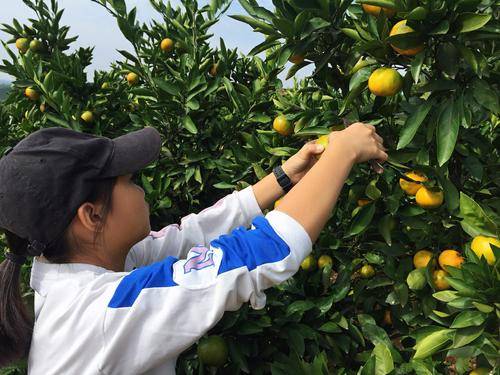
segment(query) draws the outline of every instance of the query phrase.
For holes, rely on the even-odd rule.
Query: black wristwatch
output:
[[[284,191],[287,192],[293,187],[292,181],[290,179],[283,170],[281,166],[275,166],[277,167],[273,168],[273,172],[276,177],[277,181]]]

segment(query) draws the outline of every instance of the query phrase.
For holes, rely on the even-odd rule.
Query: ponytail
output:
[[[20,285],[21,270],[22,266],[6,258],[0,265],[0,368],[5,366],[14,361],[20,360],[28,355],[33,329],[33,317],[29,314],[21,296]],[[27,255],[27,240],[22,239],[5,229],[5,234],[8,246],[13,254],[21,256]]]

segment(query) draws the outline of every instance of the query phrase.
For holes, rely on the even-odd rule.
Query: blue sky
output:
[[[130,49],[131,47],[127,40],[122,36],[114,19],[105,9],[89,0],[58,0],[60,8],[66,9],[62,19],[62,24],[71,26],[69,36],[79,36],[74,46],[79,47],[94,46],[94,61],[88,72],[91,78],[93,70],[107,69],[112,61],[123,58],[115,50],[120,49]],[[229,48],[238,47],[239,53],[248,53],[254,46],[263,41],[262,34],[254,33],[250,27],[227,16],[237,14],[245,14],[244,10],[240,5],[237,0],[233,0],[232,5],[219,23],[213,27],[212,32],[214,36],[210,42],[214,45],[218,45],[221,36]],[[9,0],[2,8],[0,15],[0,23],[11,23],[14,17],[22,22],[35,15],[21,0]],[[128,8],[137,7],[138,20],[147,22],[158,15],[151,7],[148,0],[126,0]],[[259,0],[259,5],[271,10],[273,9],[271,0]],[[0,45],[0,59],[6,58],[7,54]],[[9,76],[0,72],[0,80],[9,80]],[[5,41],[8,35],[0,31],[0,39]],[[171,4],[179,4],[179,0],[172,0]],[[208,0],[200,0],[200,4],[206,4]]]

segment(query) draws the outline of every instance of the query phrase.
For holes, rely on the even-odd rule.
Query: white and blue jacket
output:
[[[266,302],[265,289],[284,281],[296,273],[302,261],[312,250],[311,238],[299,223],[283,212],[273,211],[263,216],[255,198],[252,186],[241,191],[232,193],[198,214],[191,214],[181,220],[180,225],[170,225],[157,232],[152,231],[149,236],[132,247],[127,257],[125,272],[115,272],[94,265],[77,263],[65,264],[53,264],[36,257],[33,263],[30,286],[35,290],[35,323],[28,364],[28,372],[33,375],[68,374],[74,375],[97,374],[123,375],[130,374],[174,374],[177,357],[194,343],[220,320],[225,311],[235,311],[248,301],[256,309],[264,308]]]

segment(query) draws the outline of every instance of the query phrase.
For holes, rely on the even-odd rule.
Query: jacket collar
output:
[[[82,263],[65,263],[61,264],[57,263],[49,263],[46,259],[39,257],[34,257],[31,271],[30,286],[41,295],[45,296],[47,293],[51,285],[58,281],[61,281],[65,279],[78,280],[82,281],[94,278],[97,275],[114,271],[95,265]]]

